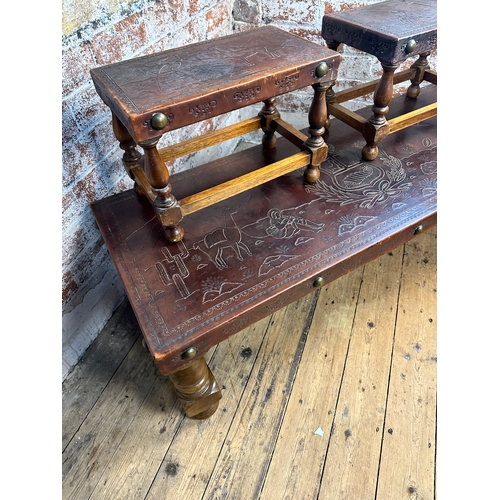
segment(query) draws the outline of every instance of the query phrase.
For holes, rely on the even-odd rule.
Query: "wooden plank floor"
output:
[[[140,331],[127,301],[123,304],[63,384],[62,499],[184,499],[274,500],[278,499],[427,500],[435,498],[436,426],[436,252],[437,232],[436,228],[244,330],[210,351],[207,357],[224,395],[217,412],[205,422],[185,418],[168,379],[159,375],[148,352],[142,346]]]

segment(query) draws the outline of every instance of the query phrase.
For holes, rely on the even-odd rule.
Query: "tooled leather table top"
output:
[[[330,151],[321,167],[321,177],[314,185],[305,184],[299,170],[185,217],[181,223],[186,233],[181,243],[168,243],[148,201],[131,190],[109,197],[94,204],[92,208],[131,302],[151,352],[165,375],[182,365],[182,350],[195,346],[201,353],[264,316],[313,290],[312,281],[320,275],[330,281],[410,239],[417,223],[436,224],[437,158],[436,117],[388,136],[381,145],[379,157],[371,162],[362,161],[360,154],[364,142],[359,133],[335,119],[326,138]],[[293,145],[280,139],[276,150],[266,151],[259,146],[205,166],[176,174],[172,178],[172,192],[182,197],[206,187],[209,182],[218,182],[228,175],[255,168],[255,162],[270,163],[290,154]],[[422,91],[419,101],[423,104],[435,98],[435,90],[429,86]],[[395,113],[407,110],[408,100],[397,98],[392,105]]]
[[[410,56],[437,48],[437,0],[389,0],[383,2],[343,11],[331,13],[323,17],[322,35],[325,40],[332,40],[343,43],[373,55],[383,62],[392,63],[398,63]],[[408,54],[405,49],[407,44],[412,39],[416,41],[417,47],[414,51]]]
[[[97,91],[103,100],[129,129],[136,141],[144,140],[192,123],[316,83],[335,80],[341,55],[334,51],[272,26],[264,26],[257,29],[147,55],[92,69],[91,74]],[[163,112],[169,119],[167,127],[160,132],[152,129],[148,124],[153,112]],[[314,71],[320,62],[327,62],[328,72],[319,78]]]

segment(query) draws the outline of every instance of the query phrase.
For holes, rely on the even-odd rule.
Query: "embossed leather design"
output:
[[[317,83],[336,80],[340,57],[338,53],[272,26],[265,26],[260,28],[108,65],[90,70],[97,91],[102,99],[120,119],[137,142],[158,137],[167,131],[172,130],[298,89]],[[163,112],[168,118],[168,125],[161,131],[155,130],[150,126],[151,117],[154,112]],[[328,64],[328,72],[321,79],[316,76],[315,70],[322,61]]]
[[[382,62],[388,64],[399,64],[407,58],[437,48],[437,0],[389,0],[382,2],[349,10],[332,13],[324,16],[322,24],[322,36],[325,40],[339,42],[376,56]],[[406,50],[407,45],[410,40],[416,40],[416,49],[408,54]]]
[[[412,238],[416,227],[423,223],[426,230],[436,225],[437,175],[436,117],[390,135],[381,146],[379,157],[371,162],[360,160],[360,134],[335,119],[325,138],[331,151],[321,166],[321,178],[314,184],[305,184],[301,172],[294,172],[193,214],[184,220],[185,236],[181,243],[168,243],[148,201],[129,191],[109,197],[92,205],[96,218],[125,287],[149,347],[161,372],[168,375],[186,363],[180,356],[187,348],[196,347],[199,356],[216,344],[274,311],[315,290],[313,281],[323,275],[326,283],[375,258]],[[259,146],[172,177],[172,184],[181,197],[224,180],[224,176],[239,174],[293,153],[295,146],[281,139],[277,149],[266,151]],[[408,112],[415,101],[399,98],[393,101],[394,113]],[[419,97],[419,105],[435,100],[435,87],[428,86]],[[371,114],[369,107],[361,113]]]

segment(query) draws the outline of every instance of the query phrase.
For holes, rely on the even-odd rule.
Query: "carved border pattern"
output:
[[[275,81],[275,85],[278,86],[279,90],[282,91],[288,91],[292,89],[292,87],[294,87],[297,82],[299,78],[299,73],[294,74]]]
[[[196,117],[201,116],[199,115],[205,116],[212,113],[212,112],[215,108],[217,104],[217,100],[213,100],[207,103],[201,103],[197,105],[194,107],[189,108],[188,112]]]
[[[234,94],[234,99],[239,101],[240,102],[246,101],[247,102],[256,98],[257,94],[259,94],[261,90],[261,86],[256,86],[256,87],[243,90]]]

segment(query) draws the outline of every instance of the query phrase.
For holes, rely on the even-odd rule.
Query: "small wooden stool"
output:
[[[380,80],[356,86],[338,93],[329,92],[327,97],[328,103],[328,112],[362,133],[366,143],[361,153],[364,160],[373,160],[378,154],[377,144],[389,134],[429,118],[437,114],[437,103],[433,103],[405,115],[386,120],[393,94],[393,85],[409,80],[412,82],[407,91],[407,97],[416,98],[420,92],[420,85],[424,80],[437,85],[437,73],[430,70],[427,59],[431,51],[437,48],[437,0],[391,0],[359,8],[325,15],[322,24],[322,36],[330,48],[336,50],[341,43],[378,57],[384,71]],[[374,92],[373,115],[367,120],[344,107],[340,103]],[[394,74],[400,64],[408,58],[416,55],[420,56],[410,69]]]
[[[98,94],[111,110],[114,133],[124,151],[123,162],[129,174],[135,181],[135,190],[149,198],[170,242],[180,242],[185,232],[179,224],[183,217],[306,165],[305,178],[307,182],[315,182],[319,177],[319,165],[326,158],[327,148],[322,137],[327,118],[326,91],[336,78],[340,57],[338,53],[271,26],[261,28],[157,53],[93,69],[91,73]],[[260,128],[264,131],[263,148],[272,149],[276,145],[275,131],[299,147],[300,151],[278,162],[179,200],[173,195],[166,161],[184,156]],[[258,116],[187,141],[159,150],[156,145],[164,133],[253,104],[261,100],[265,103]],[[314,94],[309,115],[309,137],[283,121],[274,105],[275,97],[310,85],[314,88]],[[144,150],[144,155],[137,150],[137,144]]]

